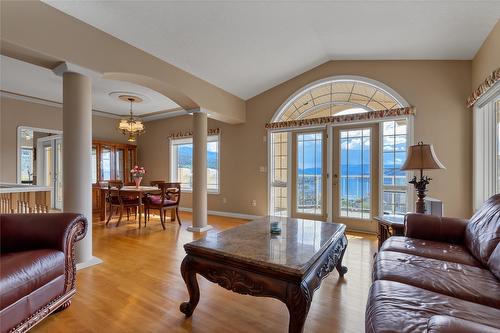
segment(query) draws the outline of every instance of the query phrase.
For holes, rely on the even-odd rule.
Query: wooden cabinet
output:
[[[100,186],[110,180],[123,180],[125,184],[133,182],[130,171],[137,163],[137,147],[133,145],[109,142],[93,140],[92,149],[92,180],[93,184],[92,197],[92,203],[93,211],[95,212],[100,210],[102,204],[100,201]]]

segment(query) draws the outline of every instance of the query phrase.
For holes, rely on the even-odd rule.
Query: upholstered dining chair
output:
[[[162,192],[158,195],[148,195],[145,200],[145,224],[149,220],[150,210],[155,209],[159,210],[160,216],[160,221],[162,225],[163,229],[166,229],[164,224],[166,217],[166,212],[169,210],[175,210],[175,214],[178,224],[181,225],[178,211],[181,194],[181,187],[180,183],[173,183],[161,181],[152,181],[150,186],[157,186]],[[175,218],[172,220],[175,221]]]
[[[119,180],[109,180],[108,183],[108,189],[106,195],[106,202],[109,208],[109,214],[105,225],[108,225],[113,214],[113,208],[116,208],[117,212],[119,212],[119,217],[116,226],[119,226],[122,218],[124,209],[128,210],[127,211],[127,219],[129,219],[130,209],[134,208],[137,215],[138,210],[140,214],[140,201],[138,197],[134,197],[127,194],[121,191],[123,185],[123,181]]]

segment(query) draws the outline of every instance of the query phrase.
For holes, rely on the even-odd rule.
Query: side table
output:
[[[378,222],[378,232],[377,236],[378,240],[378,248],[380,248],[383,242],[387,239],[392,236],[404,236],[404,224],[405,216],[401,215],[385,215],[381,216],[374,217],[374,220]]]

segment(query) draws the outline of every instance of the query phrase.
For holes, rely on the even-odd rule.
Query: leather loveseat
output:
[[[1,239],[0,268],[0,332],[25,332],[53,312],[68,307],[71,299],[75,293],[75,278],[76,274],[74,254],[74,244],[85,236],[87,228],[87,221],[82,215],[67,213],[55,214],[6,214],[0,215],[0,235]]]
[[[365,319],[365,332],[443,332],[447,333],[474,332],[500,332],[500,195],[494,195],[482,206],[470,220],[415,214],[407,214],[405,224],[405,236],[392,237],[384,242],[374,261],[373,280],[369,293]]]

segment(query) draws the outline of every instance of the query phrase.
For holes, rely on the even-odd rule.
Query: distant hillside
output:
[[[192,162],[192,153],[193,155],[192,148],[193,150],[192,145],[182,145],[184,146],[180,146],[178,150],[179,154],[179,158],[178,162],[180,166],[181,167],[185,167],[187,168],[191,166]],[[217,168],[217,153],[213,152],[207,152],[208,160],[207,159],[207,164],[208,168],[215,169]]]

